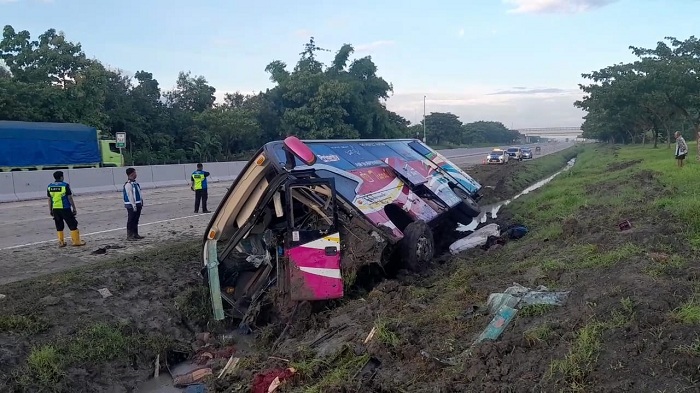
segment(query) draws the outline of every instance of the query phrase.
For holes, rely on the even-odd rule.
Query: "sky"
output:
[[[172,89],[179,71],[191,71],[193,75],[203,75],[216,89],[219,100],[227,92],[254,93],[274,86],[264,69],[272,60],[283,60],[291,70],[309,37],[314,36],[317,46],[332,50],[319,56],[327,63],[345,42],[355,46],[355,58],[371,56],[378,68],[378,74],[393,85],[394,91],[386,106],[415,123],[422,119],[425,99],[426,112],[454,112],[464,123],[479,120],[500,121],[513,128],[580,126],[584,113],[572,104],[582,96],[577,84],[586,82],[580,74],[634,59],[628,46],[652,47],[669,35],[684,39],[694,34],[700,1],[694,0],[444,0],[432,2],[423,0],[341,1],[328,0],[262,1],[223,0],[124,0],[117,2],[86,0],[0,0],[0,24],[13,26],[17,31],[28,30],[34,38],[51,27],[63,32],[69,41],[80,42],[87,55],[130,74],[143,70],[153,73],[163,89]]]

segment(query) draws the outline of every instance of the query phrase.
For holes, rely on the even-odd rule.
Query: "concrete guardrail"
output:
[[[0,172],[0,202],[13,202],[46,198],[46,187],[53,179],[53,170]],[[126,180],[126,167],[115,167],[113,168],[92,168],[63,170],[65,182],[68,182],[76,195],[85,194],[111,192],[120,192]],[[161,188],[187,185],[191,174],[196,168],[196,164],[178,164],[170,165],[134,166],[138,174],[138,181],[143,189]],[[208,181],[213,183],[225,181],[233,181],[238,175],[246,163],[245,161],[235,161],[233,162],[221,162],[203,163],[205,170],[209,171],[211,175]]]
[[[46,186],[53,180],[52,174],[53,170],[0,172],[0,202],[12,202],[46,198]],[[119,192],[126,181],[125,166],[114,168],[95,168],[63,170],[65,181],[69,183],[75,194],[84,194],[108,192]],[[143,189],[161,188],[187,185],[191,174],[196,168],[195,164],[178,164],[170,165],[134,166],[138,174],[138,181]],[[205,169],[211,173],[209,181],[213,183],[234,180],[245,166],[246,161],[235,161],[231,162],[217,162],[203,163]],[[487,148],[457,148],[438,151],[450,158],[454,158],[481,155],[491,150]]]

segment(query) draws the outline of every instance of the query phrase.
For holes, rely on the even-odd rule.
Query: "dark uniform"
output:
[[[68,197],[72,194],[69,184],[63,181],[56,181],[49,184],[47,188],[47,195],[51,202],[51,215],[54,219],[56,229],[60,248],[66,246],[64,238],[64,231],[65,225],[68,225],[71,235],[72,242],[74,246],[81,246],[85,244],[80,238],[80,234],[77,227],[78,223],[75,217],[75,210]]]

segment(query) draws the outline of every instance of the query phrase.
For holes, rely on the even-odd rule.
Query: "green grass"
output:
[[[366,353],[360,355],[356,355],[350,345],[344,345],[338,352],[326,359],[321,359],[314,357],[312,352],[308,351],[302,356],[307,359],[300,361],[294,362],[290,365],[294,367],[301,376],[302,383],[291,391],[297,392],[312,393],[321,393],[326,392],[341,386],[353,386],[353,380],[370,359],[370,355]]]
[[[679,308],[673,312],[673,316],[677,319],[681,321],[686,324],[700,325],[700,301],[696,297],[697,295],[692,297],[684,304]]]
[[[164,353],[165,349],[172,346],[172,339],[162,335],[147,335],[132,331],[127,325],[117,325],[102,323],[94,323],[85,327],[72,336],[67,336],[51,343],[37,346],[31,349],[24,368],[15,372],[19,385],[27,388],[32,387],[47,391],[64,391],[68,369],[76,367],[85,367],[89,365],[106,364],[111,361],[120,361],[128,362],[135,358],[142,358],[147,355],[151,361],[150,354]]]
[[[50,324],[48,320],[42,316],[32,315],[26,315],[6,314],[4,315],[0,315],[0,333],[6,333],[24,335],[31,335],[43,332],[50,328]]]
[[[397,347],[400,343],[400,339],[394,331],[393,327],[394,323],[383,318],[378,318],[375,324],[376,330],[376,337],[378,341],[385,345],[389,347]]]

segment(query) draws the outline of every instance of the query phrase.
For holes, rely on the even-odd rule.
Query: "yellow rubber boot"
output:
[[[72,246],[82,246],[86,244],[85,242],[80,239],[80,234],[79,230],[75,229],[77,230],[71,231]]]
[[[64,232],[62,231],[58,231],[57,234],[58,239],[59,247],[65,247],[66,245],[66,243],[64,239]]]

